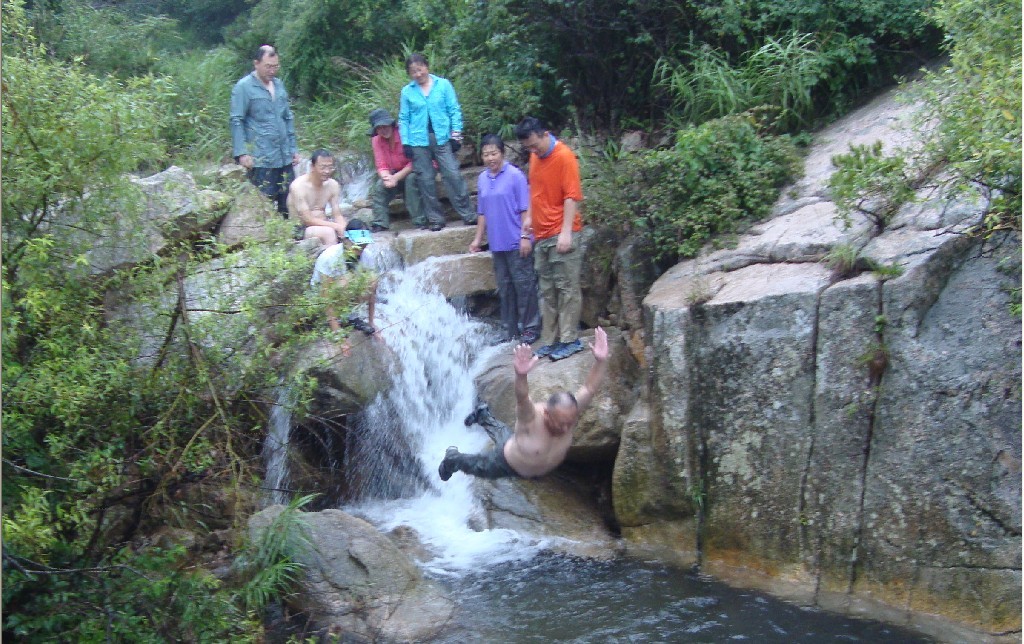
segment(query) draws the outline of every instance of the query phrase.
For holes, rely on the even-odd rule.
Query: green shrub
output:
[[[467,134],[474,138],[486,133],[497,133],[512,140],[514,127],[524,116],[533,115],[551,123],[553,115],[563,117],[569,108],[567,88],[557,74],[555,61],[546,58],[543,49],[535,42],[531,15],[515,10],[510,2],[475,3],[458,22],[451,24],[437,44],[436,55],[458,91],[467,125]]]
[[[212,575],[189,565],[183,547],[169,549],[147,548],[137,552],[125,547],[103,565],[83,572],[23,566],[16,556],[5,560],[4,607],[4,632],[26,641],[69,641],[86,642],[109,641],[153,642],[180,641],[260,641],[261,626],[255,615],[246,613],[237,607],[235,593]],[[11,610],[8,592],[26,599]]]
[[[960,0],[941,0],[933,13],[933,20],[947,31],[946,48],[950,56],[949,65],[926,73],[924,79],[913,87],[910,95],[922,106],[916,118],[923,144],[916,149],[906,149],[883,155],[881,143],[852,147],[850,153],[834,158],[838,171],[830,178],[830,187],[845,218],[853,211],[867,216],[878,230],[884,227],[900,205],[913,198],[915,190],[926,186],[950,199],[967,194],[969,198],[982,197],[981,213],[971,231],[986,238],[999,231],[1021,231],[1021,94],[1021,3],[1017,2],[977,3]]]
[[[983,237],[1002,230],[1021,231],[1022,123],[1022,96],[1021,1],[1017,0],[982,3],[959,0],[940,0],[930,17],[947,33],[945,47],[950,57],[949,66],[928,74],[920,97],[926,106],[922,116],[922,123],[938,123],[938,128],[923,152],[922,166],[940,165],[949,178],[944,184],[958,192],[979,190],[988,203],[974,230]]]
[[[161,136],[168,144],[170,157],[195,161],[216,161],[231,154],[231,142],[229,126],[230,94],[235,82],[242,76],[237,71],[243,64],[232,51],[223,46],[207,51],[196,51],[163,59],[157,63],[155,70],[163,75],[159,80],[166,88],[161,105],[163,112],[161,123]]]
[[[744,55],[738,65],[732,65],[723,53],[706,45],[683,53],[683,57],[691,62],[683,65],[673,64],[663,57],[656,68],[658,84],[669,92],[684,121],[696,123],[737,113],[762,105],[779,107],[779,124],[787,129],[805,123],[814,115],[813,89],[824,76],[825,62],[810,34],[792,33],[777,39],[768,37],[764,45]]]
[[[3,145],[2,208],[5,216],[4,257],[8,272],[24,250],[27,242],[49,229],[61,199],[86,198],[92,206],[82,211],[98,222],[105,214],[101,205],[129,188],[122,175],[164,155],[158,132],[159,110],[156,105],[166,88],[149,78],[125,82],[89,75],[81,64],[53,61],[20,19],[16,3],[4,3],[12,9],[4,24],[4,41],[15,46],[6,48],[3,69]],[[73,255],[76,249],[61,245],[57,251]]]
[[[741,222],[755,220],[767,215],[783,184],[799,171],[799,156],[789,137],[772,135],[765,132],[754,115],[746,113],[710,121],[678,131],[673,147],[663,150],[645,151],[628,156],[587,181],[588,219],[620,229],[634,226],[651,240],[657,257],[664,261],[693,256],[712,236],[736,231]]]
[[[280,377],[270,358],[293,342],[302,342],[313,315],[323,320],[322,303],[310,295],[282,305],[280,293],[307,284],[311,261],[288,240],[251,247],[239,258],[205,238],[188,240],[130,268],[100,273],[90,267],[91,235],[112,236],[127,245],[148,246],[139,217],[145,200],[126,175],[163,156],[158,134],[166,86],[149,77],[124,82],[91,76],[79,65],[53,60],[36,41],[19,0],[2,1],[4,50],[2,110],[4,235],[2,288],[3,454],[4,631],[28,641],[242,641],[256,638],[261,627],[241,602],[242,591],[226,587],[180,548],[161,550],[144,545],[157,525],[205,530],[196,499],[200,485],[211,485],[241,511],[252,498],[242,488],[257,480],[262,417],[257,401],[266,399]],[[183,283],[201,267],[212,281],[207,308],[187,303]],[[291,385],[300,401],[309,398],[310,380],[298,376]],[[222,286],[229,267],[236,291]],[[260,583],[262,598],[280,586]]]
[[[66,61],[79,58],[96,74],[113,73],[123,78],[142,75],[152,71],[156,63],[170,51],[180,50],[181,42],[178,21],[162,15],[140,15],[122,10],[115,6],[95,7],[81,0],[73,0],[64,4],[55,18],[60,30],[49,37],[55,54]]]
[[[849,153],[835,156],[832,160],[837,169],[829,178],[828,186],[837,206],[839,217],[848,228],[851,222],[851,214],[856,213],[867,218],[872,224],[876,231],[882,231],[901,206],[914,198],[915,180],[904,156],[899,153],[884,153],[880,140],[871,145],[851,145]]]

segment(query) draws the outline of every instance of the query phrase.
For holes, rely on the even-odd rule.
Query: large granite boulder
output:
[[[217,190],[199,188],[193,176],[180,167],[172,166],[161,172],[145,178],[130,177],[130,183],[136,193],[119,204],[121,212],[101,221],[94,221],[83,214],[81,205],[58,214],[55,221],[55,231],[59,231],[60,243],[67,249],[83,253],[93,274],[100,274],[150,261],[172,244],[214,229],[231,205],[231,196]]]
[[[217,237],[219,242],[228,246],[249,242],[262,242],[274,239],[276,235],[283,237],[291,232],[287,223],[283,221],[272,201],[268,199],[254,186],[246,180],[243,172],[239,178],[236,169],[242,166],[226,166],[222,172],[221,181],[225,186],[224,190],[232,197],[232,202],[218,228]]]
[[[411,560],[388,538],[367,522],[339,510],[324,510],[300,515],[308,530],[308,544],[293,556],[302,566],[298,592],[288,599],[290,604],[328,634],[370,641],[393,642],[429,641],[446,627],[454,612],[454,604],[435,583],[425,578]],[[250,535],[255,540],[285,508],[277,504],[254,515],[249,520]]]
[[[401,366],[395,364],[392,353],[377,338],[353,331],[346,340],[333,342],[325,339],[302,347],[292,361],[295,370],[309,375],[317,379],[317,390],[309,411],[310,415],[325,418],[338,418],[355,413],[364,407],[390,384],[390,371]]]
[[[832,609],[906,624],[946,641],[985,640],[1020,631],[1021,538],[1021,323],[1010,313],[1010,290],[1020,288],[1019,238],[1009,234],[984,241],[961,234],[979,215],[978,200],[928,195],[904,208],[880,234],[854,213],[848,227],[839,220],[824,183],[833,170],[828,160],[854,143],[908,144],[906,124],[913,107],[886,96],[820,134],[809,152],[804,178],[784,193],[771,219],[754,227],[731,249],[710,249],[668,271],[655,282],[643,303],[650,362],[649,399],[633,410],[624,426],[613,477],[613,505],[629,549],[695,564],[714,576]],[[840,244],[856,250],[860,266],[880,266],[885,271],[840,276],[819,261]]]
[[[486,529],[505,529],[547,540],[547,549],[571,555],[595,558],[607,558],[613,556],[622,549],[610,531],[607,517],[585,482],[573,477],[556,475],[526,482],[513,479],[477,480],[474,486],[486,512]]]

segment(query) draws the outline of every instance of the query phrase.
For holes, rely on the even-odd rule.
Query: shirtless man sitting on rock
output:
[[[290,184],[287,204],[290,215],[299,219],[305,227],[303,239],[319,238],[325,246],[337,245],[346,233],[346,221],[340,211],[340,185],[333,177],[335,166],[335,159],[328,151],[320,149],[312,152],[310,172],[297,178]],[[332,211],[331,219],[326,215],[328,205]]]
[[[603,328],[597,327],[591,348],[595,361],[583,385],[574,395],[566,391],[556,392],[544,403],[536,403],[530,399],[527,374],[540,360],[528,344],[520,344],[514,350],[513,368],[515,372],[516,420],[514,433],[492,415],[486,404],[480,404],[465,420],[466,426],[476,423],[484,426],[495,440],[496,447],[489,452],[481,454],[463,454],[455,447],[449,447],[439,467],[440,478],[446,482],[457,470],[477,477],[493,479],[505,477],[537,478],[551,472],[564,460],[572,442],[572,431],[583,411],[589,406],[605,375],[609,353],[607,336]]]

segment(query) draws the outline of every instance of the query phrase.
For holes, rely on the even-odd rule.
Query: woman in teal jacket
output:
[[[441,173],[451,203],[466,225],[476,225],[476,214],[470,203],[467,186],[459,171],[459,164],[452,146],[461,146],[462,130],[462,111],[453,86],[447,79],[430,74],[426,58],[420,54],[412,54],[406,60],[406,68],[411,81],[401,90],[399,119],[399,133],[406,157],[412,160],[430,230],[441,230],[445,225],[445,217],[436,193],[434,162]]]

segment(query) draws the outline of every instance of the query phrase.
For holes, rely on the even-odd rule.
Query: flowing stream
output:
[[[440,481],[436,469],[449,444],[470,452],[488,448],[489,440],[479,427],[465,427],[463,420],[475,403],[474,379],[496,351],[511,351],[511,344],[493,345],[499,331],[462,313],[429,286],[430,259],[407,270],[391,270],[381,280],[376,320],[381,341],[395,354],[393,384],[350,423],[341,470],[349,475],[349,500],[338,504],[387,532],[403,526],[412,530],[431,557],[420,566],[447,588],[458,607],[456,623],[439,642],[783,642],[928,642],[926,638],[899,628],[795,606],[756,592],[733,589],[709,579],[654,563],[632,560],[595,561],[551,553],[551,540],[506,529],[485,529],[484,510],[467,477],[458,474],[446,483]],[[291,422],[286,390],[279,389],[264,451],[273,501],[286,501],[287,473],[285,454]],[[396,259],[383,249],[378,262],[385,267]],[[347,201],[360,189],[346,186]]]

